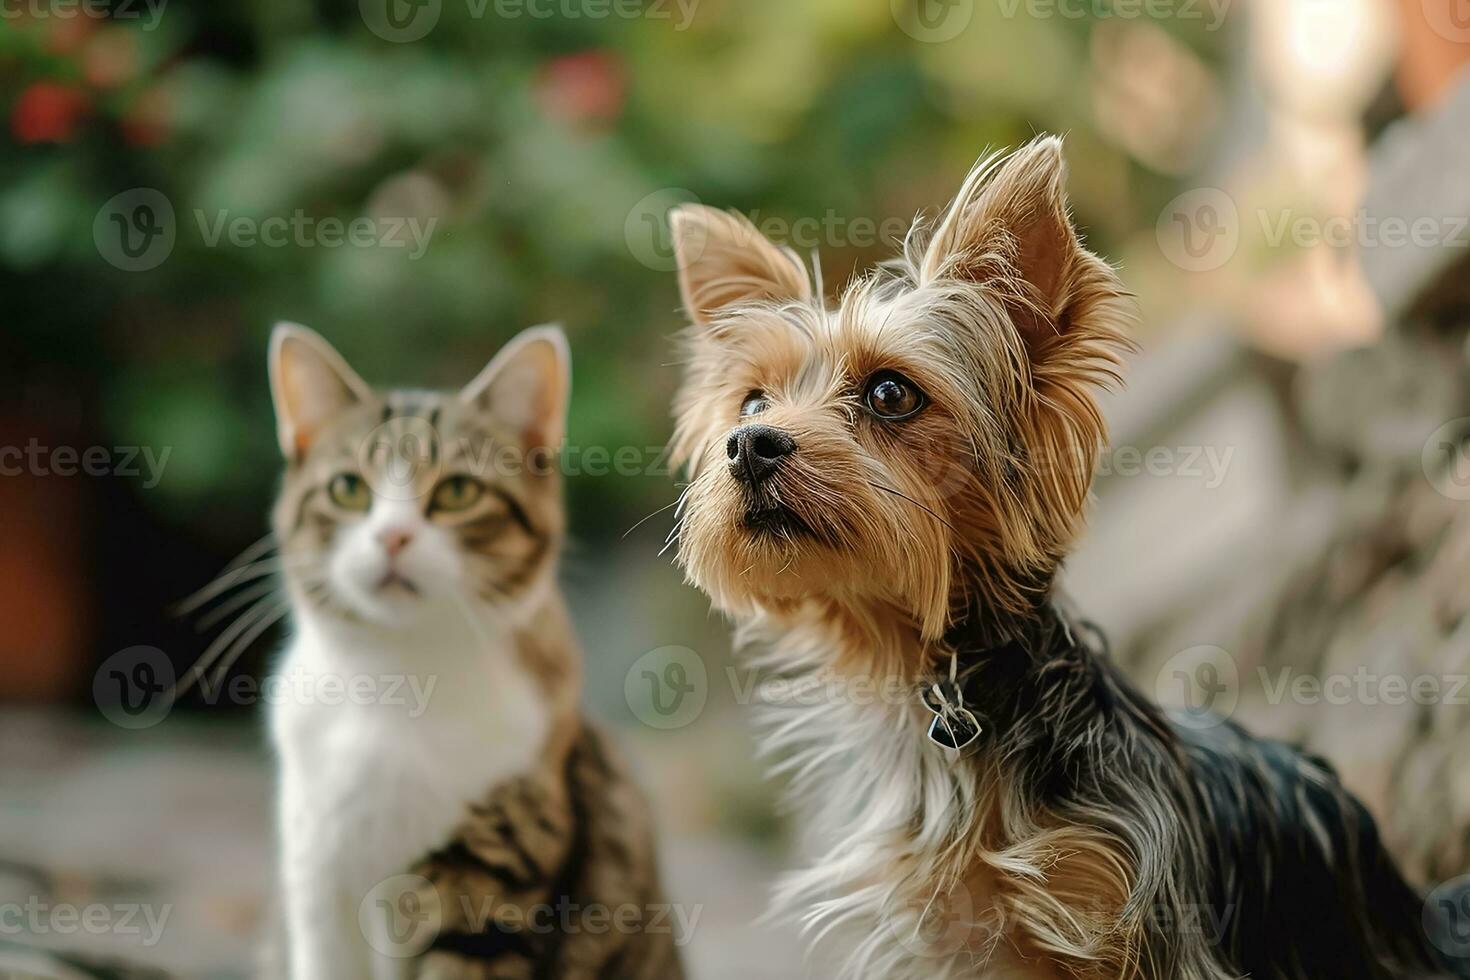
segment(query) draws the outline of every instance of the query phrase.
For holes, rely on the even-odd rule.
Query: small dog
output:
[[[1323,763],[1225,723],[1201,729],[1173,721],[1120,677],[1092,631],[1071,619],[1051,592],[1055,571],[1079,529],[1105,427],[1092,392],[1117,380],[1135,308],[1112,267],[1084,248],[1067,213],[1061,141],[1044,137],[1009,156],[982,160],[932,230],[916,225],[897,260],[854,282],[831,307],[797,256],[770,243],[738,215],[685,206],[671,216],[683,299],[691,321],[687,375],[676,402],[675,458],[691,472],[675,531],[686,575],[739,623],[739,641],[768,647],[762,664],[801,691],[776,707],[766,747],[781,757],[826,852],[782,887],[777,908],[803,909],[806,926],[836,948],[843,977],[1139,978],[1177,980],[1377,978],[1470,975],[1435,949],[1433,916],[1383,852],[1372,820]]]

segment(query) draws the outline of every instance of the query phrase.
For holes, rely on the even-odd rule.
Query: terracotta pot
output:
[[[28,463],[24,451],[33,436],[42,448],[56,445],[34,429],[12,420],[0,420],[0,447],[22,450],[20,457],[10,450],[0,461],[0,596],[0,701],[55,701],[73,696],[86,685],[91,614],[83,540],[85,486],[80,477],[67,477],[46,473]]]

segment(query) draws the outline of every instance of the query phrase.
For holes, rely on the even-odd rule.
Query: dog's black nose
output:
[[[732,473],[743,482],[754,486],[774,473],[784,458],[795,452],[797,444],[787,433],[768,425],[750,424],[739,428],[732,432],[727,442],[727,454],[731,462]]]

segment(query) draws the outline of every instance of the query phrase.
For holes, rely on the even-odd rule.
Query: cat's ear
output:
[[[320,431],[344,410],[356,404],[373,400],[373,391],[348,365],[338,352],[314,331],[296,324],[283,322],[276,325],[271,336],[269,356],[269,374],[277,421],[278,438],[283,455],[292,462],[302,458]]]
[[[720,310],[744,302],[767,300],[809,300],[812,296],[811,279],[797,255],[772,243],[744,216],[699,205],[683,204],[669,214],[683,305],[694,324],[707,324]]]
[[[1041,137],[1004,158],[992,157],[978,163],[940,220],[919,265],[921,282],[960,279],[1001,289],[1013,320],[1029,344],[1067,332],[1069,308],[1077,297],[1078,273],[1086,270],[1086,253],[1068,215],[1062,142],[1058,137]]]
[[[527,329],[512,339],[460,393],[461,400],[511,426],[520,434],[523,450],[554,449],[560,445],[564,437],[570,390],[570,351],[564,332],[558,325],[546,325]]]

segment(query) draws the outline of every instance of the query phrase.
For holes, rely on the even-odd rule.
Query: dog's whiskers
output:
[[[657,509],[639,520],[624,532],[620,540],[624,540],[638,528],[648,521],[662,513],[678,507],[683,497]]]
[[[873,481],[869,481],[870,486],[876,489],[899,497],[907,501],[927,514],[954,533],[959,533],[951,524],[928,507],[900,491]]]

